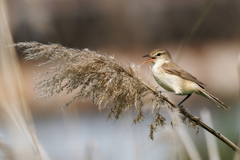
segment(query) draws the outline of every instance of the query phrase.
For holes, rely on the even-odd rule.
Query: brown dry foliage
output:
[[[21,48],[26,55],[25,60],[45,60],[44,62],[39,64],[39,66],[46,66],[50,69],[43,73],[39,74],[36,78],[35,88],[38,93],[38,98],[47,98],[62,93],[68,94],[73,92],[75,95],[72,100],[65,105],[66,108],[76,100],[90,98],[93,103],[97,105],[99,110],[106,108],[110,108],[109,118],[114,117],[116,121],[120,117],[124,110],[125,111],[135,107],[135,111],[137,112],[137,116],[134,120],[134,123],[141,122],[144,118],[142,107],[146,104],[153,106],[152,109],[153,120],[150,126],[150,138],[153,139],[153,134],[156,130],[157,126],[165,126],[165,118],[160,113],[160,109],[162,108],[166,109],[170,107],[173,110],[178,110],[169,106],[161,97],[157,95],[158,92],[142,80],[139,76],[139,66],[134,65],[130,65],[126,67],[121,66],[114,58],[115,57],[86,49],[81,50],[64,47],[58,44],[43,44],[35,42],[23,42],[15,44],[16,47]]]

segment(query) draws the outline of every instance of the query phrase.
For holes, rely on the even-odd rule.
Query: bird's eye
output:
[[[157,56],[161,56],[161,53],[158,53]]]

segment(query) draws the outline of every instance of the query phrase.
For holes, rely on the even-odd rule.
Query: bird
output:
[[[173,92],[177,95],[187,95],[178,105],[179,107],[183,107],[181,104],[190,97],[193,93],[204,96],[210,100],[214,103],[219,107],[221,107],[226,110],[230,110],[230,107],[226,105],[221,101],[217,98],[205,90],[204,87],[205,85],[200,81],[189,73],[174,63],[169,52],[165,49],[161,48],[160,49],[156,49],[149,54],[144,56],[142,57],[144,58],[146,57],[151,58],[141,64],[145,64],[149,62],[152,62],[152,68],[151,68],[153,76],[158,84],[163,88],[168,91]]]

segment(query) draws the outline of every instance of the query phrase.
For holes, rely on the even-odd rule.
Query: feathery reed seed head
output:
[[[133,123],[141,122],[144,118],[142,108],[148,101],[152,106],[153,121],[150,127],[151,133],[150,137],[153,138],[153,132],[156,131],[156,126],[165,126],[165,118],[160,113],[160,108],[168,108],[168,105],[156,95],[157,91],[154,90],[139,77],[139,66],[133,65],[122,67],[119,63],[115,61],[114,57],[86,49],[81,50],[68,48],[62,46],[58,44],[43,44],[35,42],[21,42],[14,45],[22,50],[26,55],[25,60],[47,60],[43,63],[40,63],[39,66],[45,66],[49,67],[49,70],[36,76],[35,88],[38,94],[38,98],[47,98],[62,93],[70,94],[74,91],[75,95],[71,101],[67,103],[65,107],[69,106],[76,100],[81,98],[85,99],[90,98],[94,104],[98,105],[98,109],[101,110],[105,108],[110,108],[109,118],[114,117],[117,121],[122,113],[122,112],[134,107],[138,114]]]

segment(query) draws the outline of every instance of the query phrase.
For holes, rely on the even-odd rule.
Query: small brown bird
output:
[[[227,106],[217,98],[212,95],[205,90],[203,86],[204,86],[204,84],[189,73],[184,70],[178,66],[174,63],[173,62],[170,54],[167,50],[163,49],[156,49],[148,55],[143,56],[143,57],[147,57],[151,58],[143,63],[144,64],[149,62],[153,62],[152,71],[153,75],[158,84],[162,87],[168,91],[173,92],[178,95],[187,95],[187,97],[182,100],[178,105],[179,106],[194,93],[201,95],[209,99],[219,107],[221,107],[225,109],[225,110],[229,110],[231,108]]]

